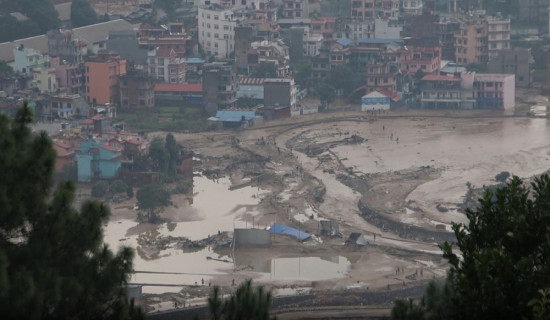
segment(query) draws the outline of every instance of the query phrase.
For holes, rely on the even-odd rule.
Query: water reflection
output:
[[[242,251],[235,251],[234,258],[236,268],[248,269],[253,272],[261,273],[261,279],[274,281],[287,280],[317,281],[338,278],[342,278],[346,273],[351,264],[349,260],[342,256],[297,257],[279,257],[275,258],[262,256]]]

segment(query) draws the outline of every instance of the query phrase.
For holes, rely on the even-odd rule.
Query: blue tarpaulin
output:
[[[273,234],[278,234],[289,235],[295,237],[300,240],[300,241],[305,240],[311,237],[311,235],[307,233],[302,231],[282,224],[276,223],[271,226],[270,231]]]

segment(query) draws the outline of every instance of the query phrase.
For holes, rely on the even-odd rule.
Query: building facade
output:
[[[502,74],[515,74],[515,83],[517,87],[530,87],[532,83],[534,68],[533,70],[534,60],[531,54],[531,48],[513,48],[515,49],[500,50],[496,56],[491,58],[488,64],[488,72]]]
[[[208,6],[201,6],[198,10],[198,21],[199,43],[206,54],[219,58],[228,58],[234,50],[235,39],[235,27],[238,25],[232,9],[226,9],[218,5],[210,5]]]
[[[143,70],[132,70],[123,75],[120,76],[120,104],[122,108],[135,109],[149,109],[154,107],[155,105],[154,86],[152,78],[147,75]]]
[[[126,74],[126,60],[121,59],[119,55],[104,53],[106,54],[100,54],[89,61],[85,63],[86,91],[86,95],[88,103],[99,104],[118,104],[120,101],[120,88],[119,86],[120,76]]]
[[[210,114],[215,114],[218,109],[224,109],[234,107],[237,100],[237,92],[239,88],[239,83],[235,71],[232,66],[222,63],[212,63],[208,64],[205,64],[203,70],[203,97],[206,110],[205,111]]]

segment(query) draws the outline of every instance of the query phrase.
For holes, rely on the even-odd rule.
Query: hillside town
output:
[[[543,124],[523,120],[546,120],[550,85],[550,0],[528,0],[516,10],[495,5],[498,1],[448,0],[50,0],[59,20],[55,27],[22,39],[2,35],[0,46],[0,112],[13,116],[26,100],[34,115],[33,130],[48,132],[56,152],[55,181],[72,180],[78,184],[78,202],[91,195],[112,204],[112,218],[105,226],[105,240],[110,246],[127,245],[137,250],[131,293],[148,313],[204,305],[211,285],[219,285],[227,295],[237,283],[253,278],[269,285],[281,296],[313,295],[314,306],[336,299],[331,293],[356,295],[357,303],[387,304],[431,280],[444,278],[448,265],[441,258],[437,242],[453,241],[452,222],[464,222],[466,206],[488,185],[496,184],[494,176],[511,168],[525,180],[546,171],[550,150],[542,137],[549,132]],[[158,183],[169,187],[171,196],[158,208],[139,207],[133,192]],[[95,18],[85,25],[75,20],[77,1],[93,11]],[[22,26],[32,20],[25,12],[11,11],[0,17]],[[280,269],[299,269],[298,274],[275,276],[276,260]],[[355,290],[392,292],[384,300]],[[114,196],[98,189],[119,184]],[[330,271],[302,271],[308,265]],[[299,259],[298,266],[281,258]],[[238,247],[250,245],[253,249],[238,251]]]

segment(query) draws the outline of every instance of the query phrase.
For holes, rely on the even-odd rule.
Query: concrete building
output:
[[[390,97],[387,96],[375,90],[365,95],[361,99],[361,111],[382,110],[390,110]]]
[[[55,92],[59,89],[56,76],[55,69],[47,67],[41,67],[39,68],[34,68],[33,70],[32,77],[31,88],[35,88],[41,93],[50,93]]]
[[[297,106],[297,91],[296,86],[293,79],[285,79],[278,78],[274,79],[265,79],[264,84],[264,105],[269,106],[274,106],[289,107],[294,110]]]
[[[134,69],[129,71],[124,75],[120,75],[120,104],[122,108],[133,109],[147,109],[154,108],[155,104],[154,87],[153,81],[147,74],[147,73],[141,70]]]
[[[437,74],[441,67],[441,47],[437,39],[431,43],[427,41],[422,41],[422,39],[418,39],[418,41],[412,41],[417,39],[411,39],[405,42],[406,45],[398,51],[398,64],[399,68],[402,73],[415,73],[420,70],[425,74]]]
[[[204,51],[208,55],[212,55],[218,58],[228,58],[234,50],[235,38],[235,28],[237,25],[237,21],[234,17],[234,13],[232,9],[226,9],[218,5],[211,5],[207,6],[200,6],[198,12],[198,31],[199,43]]]
[[[120,76],[126,74],[126,60],[121,59],[120,56],[112,54],[104,53],[97,56],[85,63],[86,91],[86,95],[88,103],[99,104],[108,104],[106,103],[117,104],[120,102],[120,91],[119,84]]]
[[[254,10],[261,9],[265,9],[267,4],[270,0],[200,0],[200,5],[206,5],[204,6],[214,5],[218,5],[225,8],[246,9]]]
[[[178,83],[184,83],[186,80],[186,60],[178,56],[174,49],[166,48],[156,48],[148,52],[148,62],[149,75],[161,82]]]
[[[474,81],[474,89],[477,106],[478,108],[497,109],[501,110],[504,109],[512,109],[515,105],[515,75],[511,74],[475,74]]]
[[[251,45],[253,36],[253,32],[254,30],[252,26],[249,25],[245,26],[235,26],[235,59],[236,67],[240,70],[248,68],[248,60],[247,55]]]
[[[237,93],[239,86],[238,78],[237,78],[236,73],[232,66],[222,63],[211,63],[209,64],[205,64],[203,70],[203,96],[205,107],[205,111],[210,114],[214,114],[219,109],[224,109],[234,107],[237,99]]]
[[[322,35],[324,40],[327,41],[334,40],[336,36],[335,31],[336,17],[321,17],[316,19],[312,19],[310,33],[313,34]]]
[[[77,94],[62,94],[58,95],[52,95],[50,98],[50,110],[52,118],[63,119],[69,119],[74,117],[81,118],[90,116],[90,108],[88,104],[83,97]]]
[[[462,25],[458,34],[455,35],[455,54],[457,63],[470,64],[480,64],[488,62],[487,32],[487,24],[481,21],[475,21],[477,22]]]
[[[75,64],[70,64],[63,60],[58,57],[50,57],[50,66],[55,70],[56,78],[58,83],[58,87],[60,90],[69,94],[78,94],[83,93],[83,74],[80,66]]]
[[[121,155],[122,149],[94,139],[92,139],[81,142],[81,151],[77,155],[78,182],[90,182],[93,178],[106,179],[111,179],[116,177],[121,166]]]
[[[510,49],[510,36],[511,30],[510,19],[506,19],[493,17],[487,17],[487,28],[488,60],[496,56],[500,50]]]
[[[365,38],[375,38],[375,19],[364,19],[362,20],[356,19],[346,23],[346,28],[345,33],[347,38],[354,40]]]
[[[307,6],[309,0],[283,0],[283,17],[287,19],[305,18],[309,18],[309,12]]]
[[[420,84],[421,95],[420,99],[422,108],[435,109],[473,109],[476,105],[476,101],[472,90],[464,90],[461,78],[459,77],[455,77],[435,75],[427,75],[421,79]]]
[[[13,67],[14,71],[19,72],[28,76],[32,76],[35,68],[49,67],[49,56],[43,54],[39,51],[31,48],[27,48],[23,45],[19,45],[18,47],[14,48],[13,47],[14,63]]]
[[[372,60],[367,63],[366,74],[366,81],[365,88],[367,94],[379,88],[389,92],[393,93],[397,92],[397,76],[398,72],[397,68],[386,62]]]
[[[404,14],[407,15],[421,15],[423,10],[423,0],[402,0],[402,9]]]
[[[55,29],[47,32],[46,36],[48,41],[49,55],[53,57],[59,57],[61,61],[66,61],[67,64],[76,65],[83,63],[83,57],[86,52],[85,47],[86,47],[85,42],[75,39],[73,30],[67,29],[61,30],[59,29]]]
[[[519,7],[518,18],[521,21],[533,23],[541,25],[547,24],[548,20],[548,8],[550,5],[550,0],[521,0]]]
[[[393,19],[397,19],[399,17],[400,5],[400,0],[351,0],[351,19],[371,19],[377,17],[385,17]]]
[[[515,83],[517,87],[531,87],[534,69],[533,70],[534,60],[531,54],[531,48],[513,48],[515,49],[499,50],[496,56],[491,58],[488,64],[488,72],[502,74],[515,74]]]
[[[397,20],[393,20],[386,18],[376,18],[374,26],[374,37],[378,39],[397,39],[401,38],[402,27]]]
[[[157,83],[154,88],[155,98],[155,102],[160,106],[164,105],[175,106],[186,106],[191,105],[195,106],[203,104],[203,85],[199,83],[195,84],[185,83],[178,84],[164,83]]]

